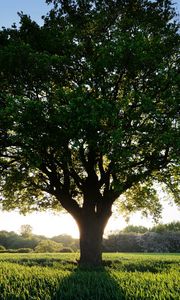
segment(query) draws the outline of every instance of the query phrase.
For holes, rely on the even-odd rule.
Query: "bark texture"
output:
[[[95,213],[91,214],[93,215],[88,215],[83,217],[80,221],[78,225],[79,225],[80,235],[80,256],[79,265],[82,266],[95,266],[97,267],[102,265],[102,244],[104,229],[109,218],[108,216],[106,219],[106,223],[104,219],[105,218],[101,218]]]

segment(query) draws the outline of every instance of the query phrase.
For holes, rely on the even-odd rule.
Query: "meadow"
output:
[[[174,299],[179,300],[180,290],[180,255],[176,254],[134,254],[116,253],[104,254],[104,267],[95,270],[78,268],[76,261],[78,258],[78,254],[62,254],[17,254],[0,254],[0,300],[53,300],[57,299],[68,300],[122,300],[126,299],[149,300],[158,299],[156,300]]]

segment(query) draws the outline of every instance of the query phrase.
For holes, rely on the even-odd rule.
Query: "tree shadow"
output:
[[[129,278],[128,273],[135,280],[136,276],[140,273],[153,274],[160,273],[165,271],[168,272],[173,268],[175,263],[173,261],[161,262],[156,262],[150,261],[146,262],[137,262],[133,264],[132,262],[128,262],[124,264],[119,261],[119,263],[111,261],[105,261],[103,267],[95,269],[75,267],[70,275],[65,277],[60,283],[55,297],[51,299],[76,300],[116,300],[139,299],[146,299],[146,294],[144,291],[140,291],[137,297],[135,296],[131,299],[131,290],[129,294],[129,288],[128,283],[127,285],[125,280]],[[115,278],[120,276],[123,274],[125,274],[122,279],[119,277],[117,281]],[[139,288],[137,283],[137,288],[133,285],[137,293]],[[144,293],[142,297],[140,296],[141,292]],[[116,274],[116,276],[112,275]]]
[[[60,284],[55,299],[72,300],[122,300],[126,298],[123,291],[116,281],[112,277],[110,273],[105,268],[93,269],[88,269],[77,267],[71,274],[63,279]]]
[[[131,272],[131,273],[135,272],[139,272],[144,273],[149,272],[154,274],[171,271],[176,265],[176,262],[172,260],[166,261],[157,261],[147,260],[142,262],[142,261],[117,261],[113,260],[115,261],[105,261],[105,265],[109,268],[113,269],[117,271],[126,272]]]
[[[160,261],[156,261],[148,260],[141,262],[143,261],[136,260],[138,261],[120,260],[107,260],[103,261],[103,267],[95,270],[99,272],[99,271],[108,273],[107,272],[108,269],[125,272],[142,272],[140,273],[146,272],[150,272],[154,274],[159,273],[161,273],[165,271],[167,272],[173,269],[174,266],[176,266],[176,262],[172,260]],[[36,266],[57,268],[62,270],[70,271],[75,269],[77,271],[75,272],[82,271],[93,271],[93,269],[88,269],[77,267],[77,261],[68,260],[64,260],[57,258],[31,258],[23,258],[19,260],[13,258],[9,258],[7,262],[15,263],[19,265],[30,266],[28,267]]]

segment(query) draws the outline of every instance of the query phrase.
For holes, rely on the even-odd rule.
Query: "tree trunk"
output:
[[[80,256],[79,265],[82,266],[90,266],[97,267],[102,265],[102,244],[103,234],[105,226],[103,220],[98,218],[97,215],[91,216],[92,217],[87,216],[84,220],[79,223],[80,237]]]
[[[88,191],[84,197],[84,202],[82,207],[79,207],[76,201],[75,201],[68,196],[60,199],[61,204],[72,216],[75,220],[79,228],[80,236],[80,255],[79,266],[88,266],[97,267],[102,265],[102,242],[104,230],[107,223],[112,213],[111,208],[113,202],[106,198],[102,202],[102,196],[100,201],[95,201],[99,204],[95,205],[91,199],[96,198],[94,197],[98,196],[88,192],[93,190],[93,187],[88,187]]]

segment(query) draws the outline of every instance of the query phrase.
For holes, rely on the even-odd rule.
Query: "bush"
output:
[[[139,243],[142,248],[143,252],[162,252],[167,253],[169,252],[174,253],[179,252],[180,246],[180,232],[174,232],[168,231],[170,232],[161,232],[163,233],[151,232],[147,233],[141,236],[139,240]]]
[[[104,239],[103,244],[103,248],[104,252],[142,252],[141,246],[139,244],[139,237],[140,235],[128,233],[121,233],[117,234],[111,235],[107,238],[109,239]]]
[[[74,252],[72,248],[70,247],[66,247],[62,248],[59,252],[64,253],[70,253]]]
[[[19,248],[18,250],[17,248],[17,253],[29,253],[34,251],[30,248]]]
[[[11,253],[17,253],[17,249],[6,249],[6,251],[4,252]]]
[[[62,245],[61,243],[57,243],[51,240],[43,240],[39,242],[39,243],[35,248],[35,252],[41,253],[48,252],[60,252],[61,248],[62,250]]]
[[[4,249],[1,249],[0,247],[0,253],[30,253],[34,251],[30,248],[26,248],[12,249],[7,249],[2,246]]]
[[[0,245],[0,252],[2,252],[6,251],[6,248],[4,246]]]

